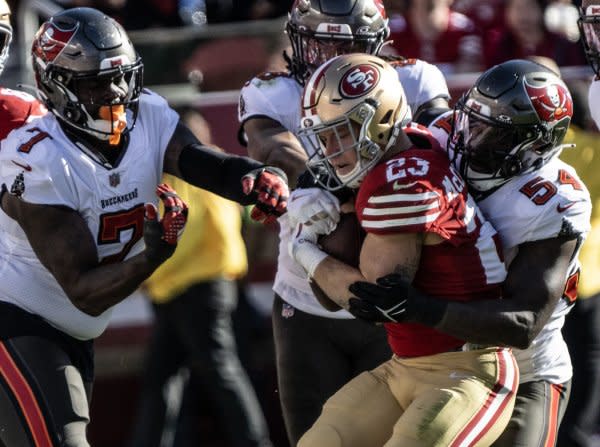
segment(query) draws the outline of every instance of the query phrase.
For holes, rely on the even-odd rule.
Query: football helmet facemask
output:
[[[35,36],[32,48],[32,61],[39,97],[61,122],[73,129],[114,145],[118,144],[122,135],[132,129],[137,118],[138,102],[142,89],[143,65],[125,31],[115,20],[92,8],[73,8],[57,14],[42,25]]]
[[[372,167],[376,165],[386,151],[393,146],[402,127],[410,121],[411,115],[404,92],[394,68],[378,57],[364,54],[350,54],[336,57],[317,68],[305,85],[302,100],[301,129],[298,134],[301,141],[310,156],[306,166],[313,174],[324,188],[333,191],[346,187],[358,188],[364,177]],[[337,172],[331,161],[342,153],[351,150],[356,152],[356,163],[352,169],[342,175]],[[326,136],[333,137],[337,143],[338,150],[334,153],[328,153],[325,146]],[[328,172],[328,176],[318,176],[324,169]],[[342,138],[346,141],[350,140],[351,144],[344,146]]]
[[[580,10],[580,16],[578,24],[585,54],[589,64],[598,78],[600,78],[600,1],[596,0],[583,0]]]
[[[484,192],[497,188],[515,176],[538,169],[561,152],[562,144],[573,114],[573,102],[569,91],[564,83],[554,72],[542,65],[526,60],[512,60],[492,67],[482,74],[471,89],[458,101],[455,110],[453,127],[449,140],[449,152],[454,164],[475,191]]]
[[[12,27],[10,21],[11,12],[6,0],[0,0],[0,75],[4,69],[7,60],[9,56],[9,49],[13,33]]]
[[[287,57],[290,68],[297,80],[302,84],[316,68],[326,61],[338,55],[352,53],[358,53],[377,54],[383,44],[389,35],[388,19],[383,4],[381,0],[296,0],[291,9],[286,26],[286,30],[292,46],[292,58]]]

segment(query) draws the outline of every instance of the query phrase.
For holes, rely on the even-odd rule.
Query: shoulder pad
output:
[[[440,149],[439,145],[437,141],[433,136],[431,132],[425,127],[419,124],[413,122],[402,128],[411,141],[417,148],[422,149]]]

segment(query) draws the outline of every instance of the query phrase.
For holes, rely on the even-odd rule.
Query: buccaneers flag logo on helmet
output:
[[[525,87],[536,111],[539,117],[542,122],[551,122],[558,121],[566,117],[572,118],[573,113],[573,103],[569,92],[564,86],[558,83],[550,83],[541,87],[534,87],[525,82]]]
[[[68,29],[61,29],[51,22],[47,22],[39,32],[34,42],[34,46],[33,50],[36,56],[47,62],[53,62],[60,54],[68,44],[77,31],[79,24],[75,24],[74,28]]]

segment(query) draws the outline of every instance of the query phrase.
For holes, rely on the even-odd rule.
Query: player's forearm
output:
[[[344,309],[348,309],[348,301],[352,296],[349,290],[349,285],[357,281],[365,281],[364,277],[359,270],[339,261],[329,255],[318,265],[313,275],[313,279],[330,299]]]
[[[472,343],[509,346],[524,349],[528,347],[537,334],[537,326],[536,321],[538,317],[535,311],[517,309],[518,302],[512,303],[506,299],[495,299],[469,303],[451,302],[447,304],[442,318],[436,326],[436,329]]]
[[[205,146],[194,144],[184,148],[180,154],[179,163],[180,178],[196,186],[244,205],[253,204],[255,200],[243,192],[241,180],[244,175],[253,170],[260,168],[263,164],[247,157],[239,157],[215,151]]]
[[[72,303],[81,311],[92,316],[97,316],[122,301],[134,292],[144,280],[148,278],[161,263],[160,261],[147,259],[144,252],[119,263],[100,265],[81,273],[77,279],[73,281],[64,289]]]
[[[290,183],[290,187],[295,187],[298,176],[306,169],[306,163],[307,157],[304,151],[299,144],[293,145],[287,144],[283,142],[276,144],[272,142],[259,148],[252,145],[248,145],[248,153],[250,157],[265,164],[277,167],[283,170],[286,174]]]

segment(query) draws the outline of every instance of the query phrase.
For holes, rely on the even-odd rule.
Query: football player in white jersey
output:
[[[582,0],[581,6],[579,23],[581,38],[585,54],[589,64],[594,72],[595,76],[589,88],[588,101],[591,115],[600,130],[600,1],[596,0]]]
[[[289,440],[293,446],[317,418],[326,399],[351,378],[389,359],[390,353],[384,330],[355,320],[347,311],[329,312],[320,305],[311,289],[305,272],[289,255],[287,247],[291,234],[284,215],[281,220],[279,255],[274,287],[273,325],[280,399]],[[286,28],[292,47],[292,55],[288,57],[289,71],[281,73],[263,73],[248,81],[241,91],[239,103],[239,120],[248,140],[248,153],[252,158],[283,168],[293,185],[306,167],[307,156],[296,136],[300,126],[300,100],[304,82],[320,64],[339,54],[354,52],[377,54],[389,34],[388,21],[382,2],[378,0],[302,0],[294,3]],[[415,118],[428,119],[432,109],[447,108],[449,95],[443,75],[436,67],[420,60],[399,59],[390,63],[396,68]],[[294,198],[299,207],[310,214],[311,204],[323,201],[335,209],[338,200],[322,189],[309,188]]]
[[[424,295],[400,280],[387,277],[384,284],[355,283],[350,289],[359,299],[354,301],[353,314],[374,321],[389,321],[390,314],[385,311],[394,308],[394,321],[412,321],[421,311],[438,316],[432,327],[477,344],[500,344],[514,347],[520,371],[520,382],[514,413],[506,430],[494,445],[504,447],[515,446],[542,447],[555,445],[558,428],[568,401],[572,369],[568,350],[561,333],[565,317],[576,299],[579,274],[578,252],[590,227],[591,204],[588,191],[573,169],[558,158],[573,111],[572,99],[566,86],[550,69],[531,61],[512,60],[488,69],[457,104],[455,111],[442,116],[430,126],[442,144],[447,144],[449,156],[468,183],[480,209],[500,234],[509,271],[503,290],[504,300],[472,303],[442,303]]]
[[[197,140],[163,98],[142,88],[142,64],[123,28],[117,22],[92,8],[75,8],[61,12],[43,24],[33,40],[32,59],[39,96],[51,113],[11,132],[1,144],[0,159],[1,200],[0,223],[0,367],[0,444],[10,446],[87,446],[86,426],[89,421],[89,401],[93,378],[92,341],[106,329],[113,306],[127,297],[175,250],[178,237],[185,224],[186,206],[168,186],[159,184],[164,171],[191,183],[238,202],[262,204],[253,214],[258,218],[271,219],[285,210],[287,191],[285,176],[279,169],[266,167],[253,160],[212,151]],[[157,214],[159,196],[166,208],[161,220]]]

